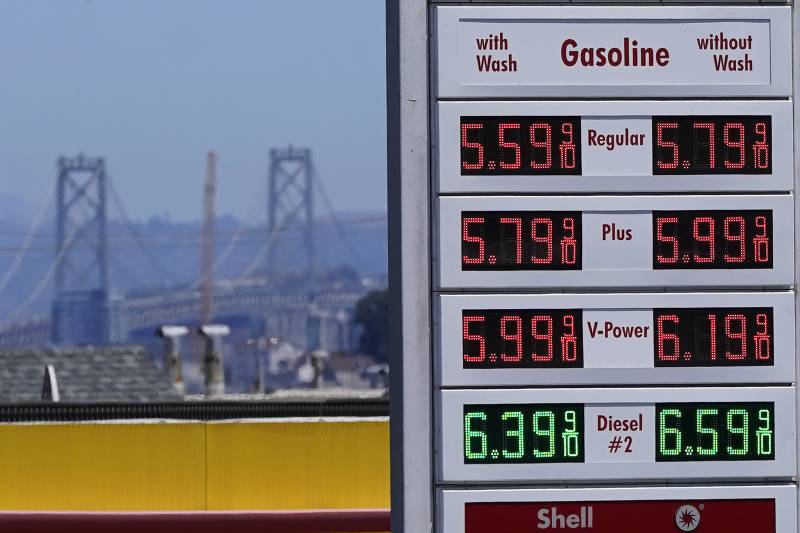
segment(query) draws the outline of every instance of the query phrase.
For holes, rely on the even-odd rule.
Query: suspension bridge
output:
[[[0,282],[0,295],[19,273],[25,258],[35,247],[47,209],[55,208],[55,231],[52,263],[21,304],[0,324],[0,347],[52,344],[101,344],[131,342],[153,337],[155,329],[166,324],[197,325],[211,321],[247,325],[252,334],[265,334],[286,340],[303,349],[342,349],[347,344],[354,305],[370,288],[358,280],[326,282],[320,280],[315,233],[315,205],[321,200],[341,248],[349,252],[355,265],[361,260],[344,226],[352,223],[381,224],[386,222],[376,217],[340,222],[307,149],[271,149],[267,184],[266,227],[255,230],[244,225],[227,235],[227,246],[214,253],[214,163],[210,155],[205,185],[204,224],[196,242],[202,249],[198,279],[191,283],[175,283],[175,276],[154,251],[157,246],[170,246],[169,241],[151,242],[132,222],[106,168],[104,159],[81,155],[58,158],[55,196],[37,213]],[[134,247],[144,257],[152,276],[171,288],[112,296],[116,265],[126,264],[115,257]],[[213,279],[245,243],[254,243],[253,233],[262,245],[237,277]],[[109,239],[109,196],[117,216],[129,233],[124,249],[115,252],[114,239]],[[25,316],[28,308],[52,294],[49,316]],[[307,281],[289,289],[278,282],[289,271]],[[294,258],[299,250],[300,260],[287,261],[287,240],[281,237],[291,232]],[[123,269],[115,275],[125,276],[132,274]]]

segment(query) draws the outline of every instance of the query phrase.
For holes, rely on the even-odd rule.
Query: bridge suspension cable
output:
[[[52,188],[39,207],[33,221],[26,234],[21,246],[17,251],[6,272],[0,281],[0,294],[9,284],[9,283],[19,269],[26,253],[32,249],[31,245],[36,235],[38,229],[44,218],[44,215],[50,206],[54,197],[55,192]]]
[[[167,287],[166,278],[174,284],[180,283],[177,278],[165,268],[161,264],[144,242],[144,240],[131,220],[118,194],[113,181],[107,174],[107,183],[113,200],[125,225],[133,237],[136,244],[153,268],[162,276],[161,281],[162,287]]]
[[[362,264],[363,262],[361,257],[357,250],[352,243],[347,235],[343,230],[342,224],[341,224],[336,215],[331,201],[320,177],[314,168],[312,171],[314,179],[312,181],[317,187],[328,211],[337,233],[346,247],[358,264]]]
[[[51,281],[68,250],[79,234],[81,229],[79,226],[75,226],[72,231],[65,240],[65,244],[60,250],[51,264],[48,270],[25,301],[20,304],[9,316],[9,321],[16,318],[41,296],[42,293]]]

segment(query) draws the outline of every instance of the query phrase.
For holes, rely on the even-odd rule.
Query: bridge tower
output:
[[[290,270],[295,271],[294,265],[303,265],[304,271],[299,271],[312,279],[315,271],[315,249],[313,233],[313,169],[310,149],[298,149],[291,147],[283,149],[271,149],[270,156],[268,212],[268,247],[266,271],[269,280],[274,274],[284,273]],[[291,260],[292,269],[287,265],[290,258],[284,257],[287,251],[291,251],[290,241],[296,237],[302,240],[304,260],[300,263]]]
[[[107,342],[109,337],[108,274],[106,230],[106,181],[104,158],[90,158],[80,154],[73,158],[62,157],[58,159],[55,276],[55,288],[52,306],[52,342],[59,344],[82,344]]]

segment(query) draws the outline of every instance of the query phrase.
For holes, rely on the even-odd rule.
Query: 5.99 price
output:
[[[748,269],[771,268],[773,263],[772,242],[772,212],[768,210],[739,210],[735,211],[653,211],[653,269]]]

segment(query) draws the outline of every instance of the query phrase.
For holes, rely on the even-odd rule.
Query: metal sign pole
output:
[[[390,415],[391,449],[392,529],[393,533],[428,533],[433,527],[432,486],[431,396],[430,223],[429,99],[428,70],[428,8],[426,0],[386,0],[387,67],[387,85],[389,261],[390,317],[391,404]]]

